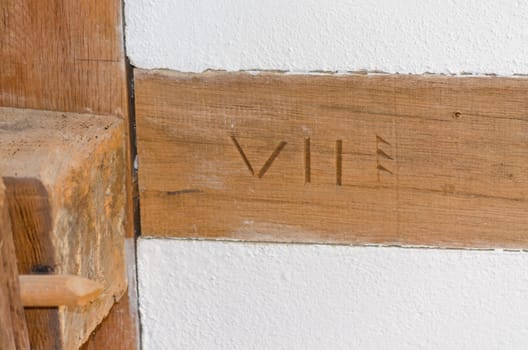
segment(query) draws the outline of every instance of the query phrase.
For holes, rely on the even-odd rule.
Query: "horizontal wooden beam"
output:
[[[313,76],[275,74],[217,73],[191,74],[135,70],[135,80],[142,228],[143,235],[292,242],[328,242],[332,243],[418,245],[449,247],[493,247],[526,248],[528,244],[526,207],[528,202],[528,79],[518,78],[379,75]]]
[[[0,108],[0,174],[4,180],[13,235],[20,274],[46,273],[51,274],[70,274],[85,277],[102,284],[105,291],[89,305],[54,308],[27,308],[26,313],[32,349],[78,349],[127,289],[124,256],[126,195],[125,188],[126,167],[125,156],[125,140],[122,119],[116,117],[6,108]]]

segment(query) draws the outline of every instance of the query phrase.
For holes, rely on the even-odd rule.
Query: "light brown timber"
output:
[[[103,291],[103,284],[83,277],[71,275],[52,275],[36,274],[34,275],[19,275],[20,287],[20,297],[24,307],[47,307],[70,306],[83,306],[95,300]]]
[[[152,236],[292,242],[310,242],[487,248],[491,247],[528,248],[528,79],[520,78],[389,75],[298,75],[213,72],[191,74],[162,71],[135,70],[135,82],[142,234]]]
[[[104,285],[104,291],[93,303],[80,307],[42,308],[27,308],[27,312],[31,349],[78,349],[126,290],[126,282],[124,256],[126,202],[125,181],[125,139],[121,119],[116,117],[7,108],[0,108],[0,150],[3,160],[0,164],[0,172],[4,177],[19,269],[20,274],[43,273],[70,274],[86,277]]]
[[[132,179],[132,160],[134,156],[129,108],[127,69],[124,48],[123,21],[123,0],[85,0],[81,1],[61,0],[38,1],[32,0],[6,0],[0,2],[0,55],[2,65],[0,72],[0,106],[87,113],[88,119],[92,113],[104,115],[117,115],[125,120],[122,126],[127,138],[127,201],[126,234],[131,240],[135,236],[133,194],[136,188]],[[133,349],[129,338],[139,339],[136,314],[117,312],[114,319],[121,317],[118,328],[108,332],[108,341],[112,343],[115,350]],[[38,337],[42,338],[46,328],[35,323],[30,332],[38,332]],[[123,303],[119,303],[113,311],[123,307]],[[105,342],[102,336],[97,336],[98,342]],[[127,338],[117,339],[126,333]],[[126,332],[122,327],[129,327]],[[131,310],[136,310],[133,304]]]
[[[6,194],[9,204],[8,206],[12,228],[19,273],[51,273],[57,268],[55,250],[51,240],[52,230],[51,208],[47,191],[41,181],[35,178],[26,178],[4,177],[4,181],[6,185]],[[61,349],[62,335],[59,325],[59,308],[25,308],[25,316],[28,326],[28,331],[31,349]]]
[[[29,341],[23,307],[21,301],[15,252],[11,229],[4,184],[0,178],[0,349],[5,350],[30,350]]]
[[[128,290],[119,301],[115,303],[107,317],[96,329],[92,334],[89,339],[81,348],[81,350],[97,350],[104,349],[127,350],[132,350],[140,348],[138,313],[137,309],[138,305],[136,281],[135,254],[135,243],[133,238],[127,238],[125,242],[126,252],[125,256],[127,262]]]
[[[0,77],[0,106],[4,106],[85,113],[110,114],[125,117],[127,113],[127,89],[122,27],[122,2],[115,0],[87,0],[81,1],[59,0],[38,1],[30,0],[3,0],[0,5],[0,55],[2,66]]]

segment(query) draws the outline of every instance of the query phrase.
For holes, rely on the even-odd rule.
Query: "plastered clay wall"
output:
[[[520,251],[483,251],[416,248],[334,246],[294,244],[266,244],[141,238],[138,244],[138,273],[144,350],[173,349],[525,349],[528,341],[528,253]],[[236,70],[283,70],[290,74],[366,71],[396,73],[486,74],[513,75],[528,74],[528,2],[508,0],[391,1],[385,0],[316,1],[312,0],[279,1],[233,0],[125,0],[127,51],[132,64],[141,68],[164,68],[187,72],[201,72],[208,69]]]

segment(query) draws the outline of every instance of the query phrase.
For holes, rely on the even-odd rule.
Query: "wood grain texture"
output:
[[[135,237],[133,200],[132,195],[135,188],[132,182],[132,160],[134,156],[132,123],[129,119],[128,81],[124,48],[122,0],[86,0],[81,1],[63,0],[40,1],[32,0],[7,0],[0,2],[0,57],[2,61],[2,68],[0,72],[0,106],[27,108],[86,113],[86,117],[90,119],[91,113],[116,115],[126,120],[122,127],[127,139],[127,174],[126,233],[128,237]],[[123,320],[124,324],[131,323],[135,320]],[[129,332],[134,333],[135,328],[131,328]],[[134,338],[140,337],[136,332]],[[53,348],[44,346],[45,350]],[[116,339],[110,338],[110,343]]]
[[[126,289],[124,254],[125,228],[125,141],[121,119],[116,117],[0,108],[0,147],[4,161],[0,163],[0,173],[5,176],[12,224],[20,273],[38,272],[79,275],[103,283],[104,290],[100,297],[92,303],[83,307],[66,307],[58,309],[28,309],[29,313],[35,311],[39,314],[34,321],[28,315],[28,322],[32,349],[78,349],[108,312],[115,301],[120,298]]]
[[[528,79],[518,78],[377,75],[309,76],[272,74],[218,73],[191,74],[135,70],[135,80],[142,231],[144,235],[293,242],[318,242],[366,244],[422,245],[448,247],[493,247],[524,248],[528,247],[528,216]]]
[[[100,350],[104,349],[121,350],[130,350],[139,349],[139,331],[136,327],[136,321],[137,309],[131,305],[138,300],[131,300],[126,293],[122,298],[113,305],[111,310],[107,317],[103,320],[93,332],[89,340],[79,349],[84,350]]]
[[[133,206],[132,161],[134,154],[132,143],[133,133],[129,121],[128,83],[124,50],[122,0],[87,1],[55,0],[45,2],[32,0],[8,0],[0,2],[0,57],[2,61],[2,69],[0,73],[0,106],[15,107],[102,114],[112,114],[124,118],[127,122],[122,126],[127,138],[127,208],[126,231],[128,237],[135,237]]]
[[[3,177],[6,188],[6,194],[16,253],[18,270],[20,274],[39,273],[53,273],[57,268],[55,248],[51,240],[52,232],[52,211],[47,190],[39,179],[31,178]],[[60,349],[64,337],[60,331],[59,308],[25,308],[25,315],[28,326],[29,341],[32,349]]]
[[[121,1],[112,0],[86,0],[82,1],[62,0],[39,1],[35,0],[7,0],[0,3],[0,56],[2,63],[2,70],[0,74],[0,106],[118,115],[123,117],[127,115],[127,89],[122,29]]]
[[[0,349],[5,350],[30,350],[29,341],[24,312],[21,301],[15,251],[5,192],[5,186],[0,179]]]
[[[61,0],[40,1],[36,0],[5,0],[0,3],[0,57],[2,64],[0,75],[0,106],[84,113],[108,114],[124,118],[127,122],[122,125],[127,139],[127,195],[127,236],[134,237],[134,230],[132,167],[133,149],[132,145],[131,124],[129,120],[129,108],[127,67],[124,50],[122,0],[85,0],[81,1]]]
[[[19,275],[20,289],[20,296],[23,306],[28,307],[48,307],[71,306],[83,306],[95,300],[103,292],[103,284],[83,277],[73,275],[41,274],[39,275]]]
[[[131,350],[140,349],[138,307],[136,279],[135,252],[135,240],[131,238],[127,238],[125,244],[126,250],[128,285],[127,293],[116,303],[115,303],[107,317],[94,331],[87,342],[81,348],[81,350],[98,350],[102,349],[123,350]]]

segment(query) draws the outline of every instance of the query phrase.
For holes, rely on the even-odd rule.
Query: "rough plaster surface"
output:
[[[513,0],[348,0],[327,1],[315,0],[125,0],[127,51],[133,65],[144,68],[166,68],[183,71],[199,72],[210,68],[231,70],[273,69],[301,72],[323,70],[336,71],[375,70],[405,73],[494,73],[505,75],[528,73],[528,2]]]
[[[528,342],[528,253],[518,252],[419,249],[310,245],[266,244],[156,239],[140,239],[138,243],[139,288],[144,350],[183,349],[459,349],[525,349]]]
[[[140,239],[138,243],[139,296],[144,350],[191,349],[526,349],[528,340],[528,252],[478,251],[239,243],[176,240]],[[334,71],[343,72],[363,70],[396,73],[461,73],[510,75],[528,73],[528,2],[509,0],[345,0],[330,1],[308,0],[125,0],[127,51],[133,65],[143,68],[167,68],[180,71],[199,72],[209,69],[240,70],[283,70],[291,72]]]

